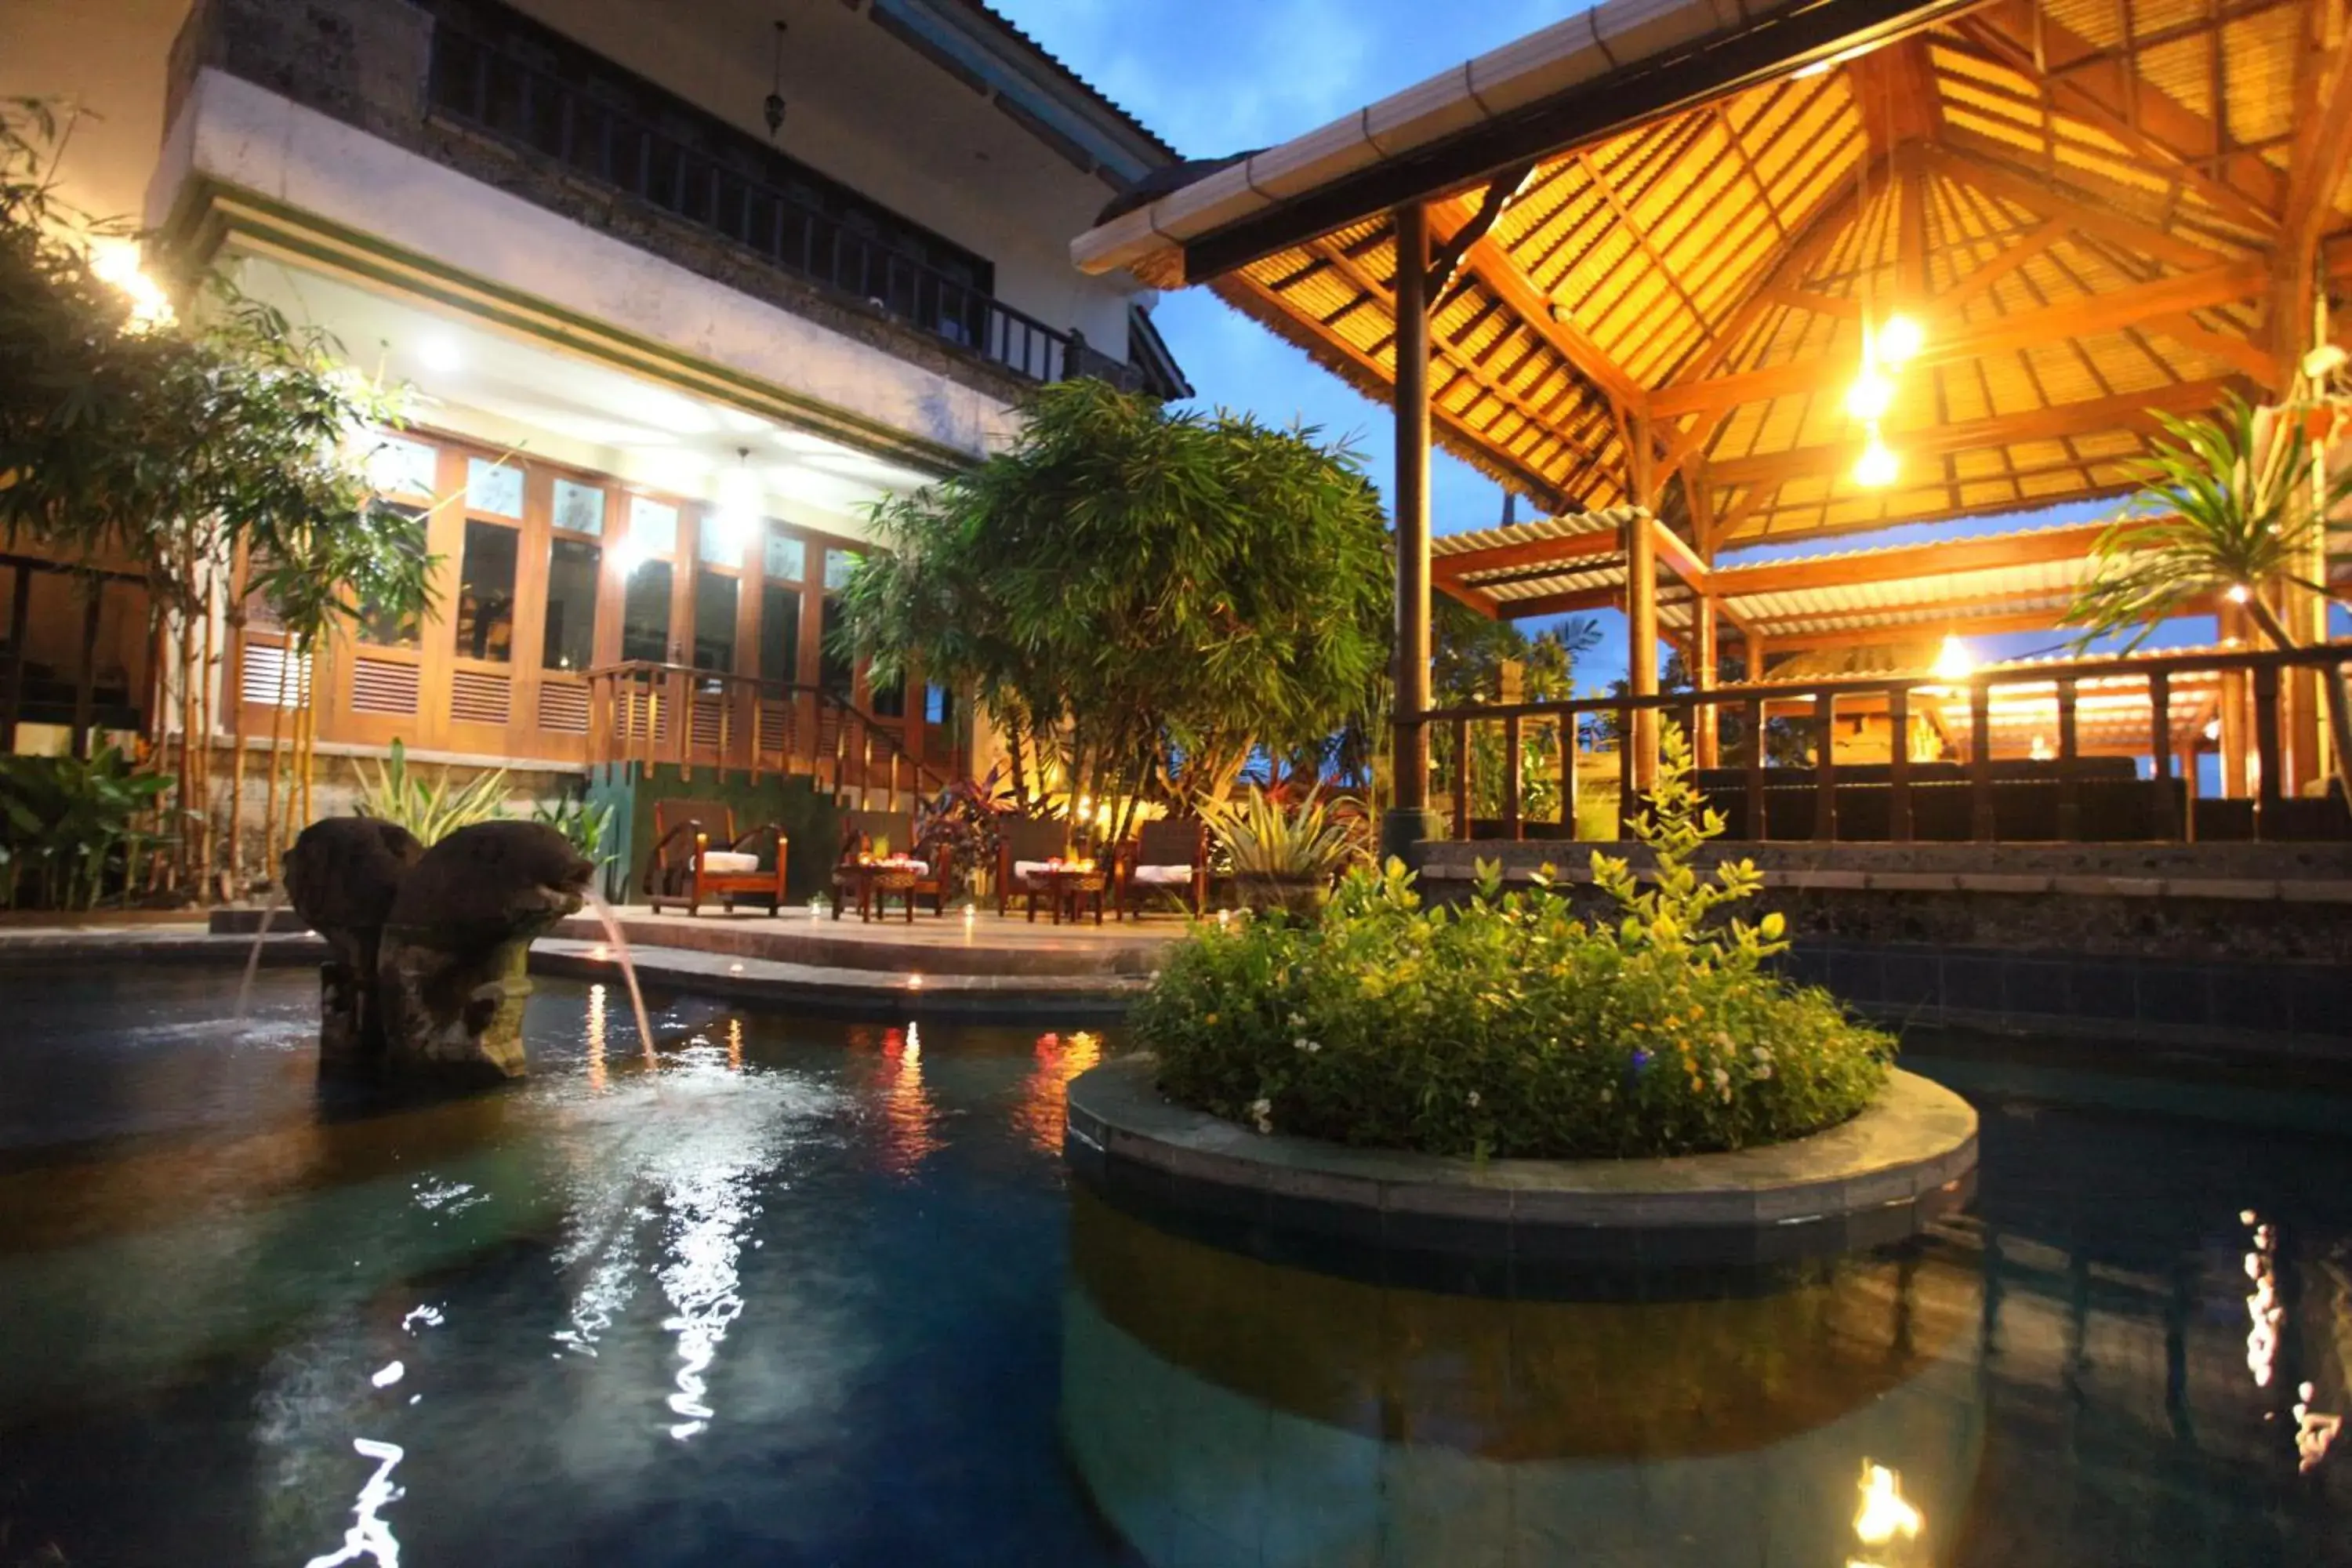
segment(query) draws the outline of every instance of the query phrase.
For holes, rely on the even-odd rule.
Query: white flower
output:
[[[1758,1061],[1769,1063],[1772,1058],[1772,1054],[1769,1047],[1761,1044],[1753,1048],[1753,1055]]]
[[[1604,1088],[1601,1093],[1600,1099],[1602,1103],[1606,1104],[1613,1101],[1613,1089]]]
[[[1320,1043],[1302,1036],[1294,1041],[1295,1048],[1302,1052],[1312,1055],[1322,1049]]]
[[[1261,1134],[1270,1134],[1273,1131],[1270,1100],[1262,1098],[1252,1103],[1250,1109],[1257,1129]]]
[[[1773,1077],[1774,1069],[1769,1061],[1761,1061],[1751,1069],[1751,1078],[1756,1080],[1765,1080]]]
[[[1720,1048],[1728,1051],[1736,1049],[1735,1043],[1727,1032],[1719,1030],[1713,1037],[1714,1043]]]
[[[1288,1016],[1287,1026],[1295,1031],[1306,1028],[1307,1021],[1303,1016],[1295,1012]]]
[[[1717,1089],[1728,1088],[1730,1077],[1727,1069],[1719,1067],[1713,1070],[1713,1078]]]
[[[1480,1103],[1480,1094],[1475,1089],[1467,1094],[1467,1102],[1470,1108],[1476,1109]]]

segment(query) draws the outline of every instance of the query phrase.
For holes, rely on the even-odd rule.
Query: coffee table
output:
[[[1031,873],[1035,879],[1043,881],[1047,889],[1055,924],[1063,923],[1066,908],[1071,923],[1077,923],[1085,901],[1091,900],[1095,925],[1103,924],[1104,897],[1109,879],[1108,868],[1100,866],[1083,868],[1063,864]]]
[[[900,897],[907,924],[914,921],[914,890],[919,880],[928,872],[928,865],[917,861],[887,860],[867,862],[849,861],[836,867],[834,880],[837,897],[832,917],[838,921],[850,893],[855,893],[862,922],[870,922],[877,917],[887,919],[884,902],[893,892]]]

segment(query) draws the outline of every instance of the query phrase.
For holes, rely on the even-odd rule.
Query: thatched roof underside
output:
[[[2027,510],[2124,489],[2160,412],[2199,413],[2233,388],[2252,394],[2282,384],[2311,332],[2295,280],[2329,272],[2330,240],[2352,226],[2352,106],[2342,0],[1997,0],[1814,75],[1777,79],[1536,163],[1482,239],[1465,247],[1432,318],[1433,424],[1444,446],[1554,512],[1589,511],[1648,500],[1707,554],[1724,545],[1866,530],[1897,522]],[[1217,279],[1219,293],[1383,403],[1394,380],[1393,235],[1384,216],[1276,253]],[[1861,363],[1863,323],[1898,310],[1925,324],[1927,347],[1902,373],[1883,432],[1902,463],[1892,487],[1864,490],[1851,477],[1864,436],[1843,405]],[[1439,250],[1479,214],[1489,191],[1475,186],[1432,204],[1432,242]],[[1648,497],[1635,495],[1630,441],[1646,441],[1654,479]]]

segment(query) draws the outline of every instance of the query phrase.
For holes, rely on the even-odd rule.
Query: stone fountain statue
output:
[[[530,942],[583,904],[595,867],[552,828],[529,822],[495,821],[461,828],[427,848],[396,826],[365,817],[320,820],[301,833],[285,858],[285,885],[297,913],[328,942],[334,956],[322,967],[322,1060],[382,1067],[394,1076],[490,1081],[520,1076],[527,1070],[520,1032]]]

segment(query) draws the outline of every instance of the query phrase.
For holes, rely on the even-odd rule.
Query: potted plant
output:
[[[1309,795],[1287,808],[1252,784],[1244,797],[1204,805],[1202,811],[1220,860],[1234,879],[1237,900],[1255,911],[1279,908],[1302,917],[1316,913],[1334,879],[1350,865],[1364,859],[1364,849],[1355,827],[1334,814],[1335,801]]]

